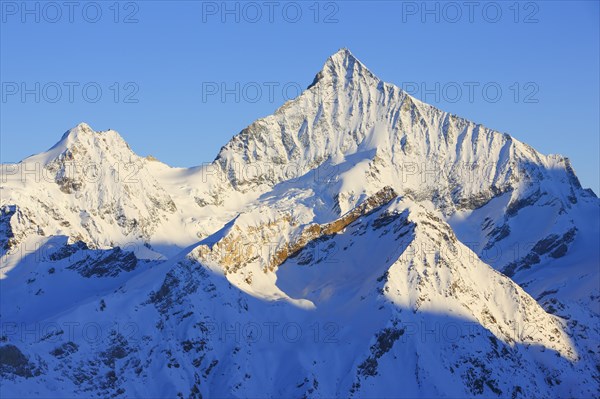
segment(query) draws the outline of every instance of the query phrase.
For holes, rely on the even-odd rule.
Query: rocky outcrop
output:
[[[284,248],[276,252],[269,263],[269,270],[273,271],[289,257],[296,255],[311,242],[332,235],[336,234],[361,217],[366,216],[378,208],[387,204],[398,196],[391,187],[386,187],[368,198],[358,206],[340,218],[330,223],[323,225],[313,224],[303,229],[298,238],[292,243],[287,244]]]

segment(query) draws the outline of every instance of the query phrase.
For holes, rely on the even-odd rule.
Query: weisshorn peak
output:
[[[173,168],[152,157],[137,156],[116,131],[95,131],[83,122],[67,132],[53,148],[13,164],[2,164],[0,180],[0,366],[1,397],[136,397],[203,398],[216,397],[391,398],[412,397],[584,398],[600,396],[599,200],[591,190],[583,189],[567,157],[542,154],[517,139],[423,103],[392,84],[383,82],[345,48],[330,57],[307,89],[267,117],[256,120],[224,145],[212,163],[190,168]]]

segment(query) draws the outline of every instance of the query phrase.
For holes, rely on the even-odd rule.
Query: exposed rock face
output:
[[[282,249],[277,251],[269,263],[269,270],[272,271],[284,262],[288,257],[296,255],[307,245],[313,241],[325,238],[338,233],[359,218],[368,215],[374,210],[392,201],[397,195],[391,187],[385,187],[339,219],[325,225],[313,224],[302,230],[295,242],[289,244]]]
[[[0,374],[3,378],[12,379],[16,377],[30,378],[41,375],[43,369],[33,363],[23,354],[19,348],[14,345],[9,344],[7,345],[0,346]]]
[[[132,252],[124,252],[121,248],[117,247],[109,251],[95,251],[100,254],[90,254],[72,264],[69,268],[76,270],[84,277],[112,277],[117,276],[121,271],[129,272],[135,269],[139,261]]]
[[[541,261],[540,256],[547,255],[552,258],[560,258],[566,255],[568,250],[568,246],[574,239],[578,228],[573,227],[565,233],[561,237],[556,234],[552,234],[545,238],[539,241],[533,246],[532,251],[522,258],[507,265],[503,272],[505,274],[510,277],[514,275],[517,271],[530,268]]]
[[[96,132],[83,123],[67,132],[52,149],[16,164],[3,165],[0,180],[0,368],[3,395],[18,397],[374,397],[599,397],[598,372],[599,308],[598,198],[580,185],[569,161],[560,155],[543,155],[518,140],[420,102],[393,85],[381,81],[346,49],[332,55],[306,91],[268,117],[255,121],[223,147],[214,162],[191,169],[172,168],[151,157],[138,157],[115,131]]]

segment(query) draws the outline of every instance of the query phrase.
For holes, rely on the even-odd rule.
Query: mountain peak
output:
[[[98,133],[91,126],[84,122],[81,122],[74,127],[66,131],[63,135],[60,140],[55,146],[63,146],[68,147],[74,144],[74,143],[91,141],[95,140]]]
[[[89,132],[94,132],[90,125],[84,122],[80,122],[74,129],[76,129]]]
[[[84,158],[85,162],[93,162],[91,158],[92,154],[100,158],[113,157],[129,159],[134,155],[126,141],[115,130],[95,131],[89,124],[82,122],[65,132],[59,141],[47,151],[30,157],[22,161],[27,162],[39,162],[43,164],[47,164],[57,159],[63,157],[67,152],[69,157],[76,153],[81,154]]]
[[[352,80],[355,76],[362,75],[366,75],[378,80],[374,74],[361,62],[356,58],[348,48],[341,48],[327,59],[322,69],[315,77],[309,88],[321,81],[326,80]]]
[[[339,49],[336,53],[332,54],[328,59],[328,60],[337,61],[343,61],[347,59],[352,59],[356,61],[358,60],[356,58],[348,48],[343,47]]]
[[[110,129],[103,131],[95,131],[91,126],[84,122],[81,122],[64,134],[59,143],[64,143],[68,147],[76,143],[81,143],[91,145],[95,145],[100,140],[107,142],[113,145],[117,145],[119,147],[124,146],[128,147],[128,145],[118,132]]]
[[[75,141],[85,136],[92,135],[96,132],[91,128],[91,126],[84,122],[81,122],[74,127],[66,131],[61,138],[61,139],[57,145],[65,141],[71,141],[69,142]]]

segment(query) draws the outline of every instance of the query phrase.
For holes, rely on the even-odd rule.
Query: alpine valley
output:
[[[416,397],[583,398],[600,397],[600,201],[592,191],[582,188],[567,157],[542,154],[514,138],[430,106],[376,77],[345,48],[330,57],[307,90],[267,117],[255,121],[225,144],[213,162],[190,168],[173,168],[151,157],[138,157],[116,131],[95,131],[83,122],[65,133],[53,148],[15,164],[3,164],[0,185],[0,369],[2,398],[129,397],[158,398],[412,398]]]

